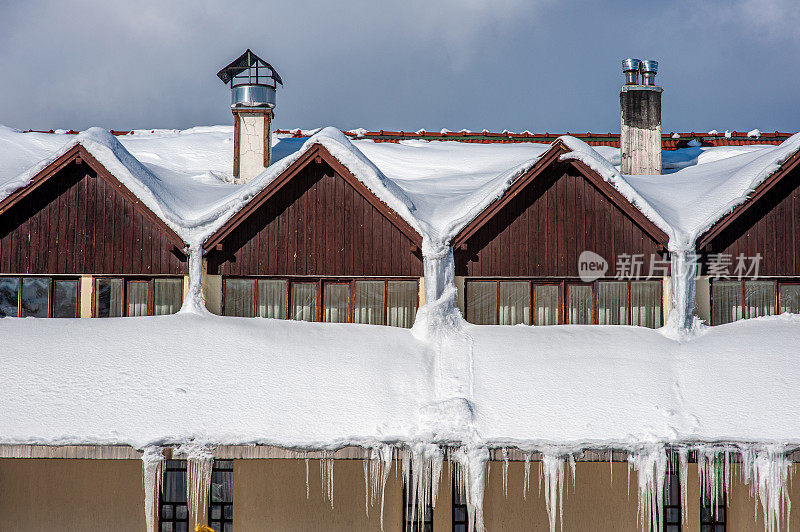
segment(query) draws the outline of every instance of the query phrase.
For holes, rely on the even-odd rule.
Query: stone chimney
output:
[[[271,65],[261,59],[248,49],[245,53],[220,71],[217,75],[225,83],[231,83],[231,108],[234,118],[234,144],[233,175],[236,183],[247,183],[269,166],[271,157],[271,122],[275,105],[277,84],[282,84],[281,78]]]
[[[658,62],[649,60],[627,59],[622,62],[626,81],[620,92],[621,120],[621,135],[620,139],[621,155],[621,173],[626,174],[649,175],[661,173],[661,103],[662,87],[655,85]],[[639,79],[641,73],[641,84]]]

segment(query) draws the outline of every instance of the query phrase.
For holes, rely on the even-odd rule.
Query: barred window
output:
[[[680,532],[681,528],[681,489],[679,475],[673,466],[666,474],[663,491],[663,528],[664,532]]]
[[[213,466],[211,484],[209,511],[209,525],[217,532],[233,532],[233,461],[227,460],[215,460]]]
[[[404,486],[403,492],[404,502],[404,524],[403,528],[404,532],[433,532],[433,509],[432,500],[426,501],[425,504],[420,504],[420,501],[415,501],[409,497],[407,486]]]
[[[468,518],[467,503],[465,495],[458,488],[453,481],[452,492],[453,509],[452,516],[452,532],[467,532],[469,523]]]
[[[159,532],[189,532],[195,528],[189,526],[189,514],[187,492],[187,460],[166,460],[159,504]],[[233,532],[233,461],[227,460],[215,460],[212,469],[208,514],[208,524],[217,532]]]
[[[702,499],[701,512],[701,532],[726,532],[726,501],[727,497],[724,487],[724,483],[721,483],[717,500],[715,505],[712,501],[707,489]]]

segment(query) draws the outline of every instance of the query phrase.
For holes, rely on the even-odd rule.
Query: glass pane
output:
[[[154,298],[153,315],[162,315],[173,314],[179,311],[182,305],[182,297],[183,279],[179,278],[172,278],[168,279],[155,279],[154,284]]]
[[[255,281],[251,279],[224,279],[225,290],[223,315],[227,316],[248,317],[253,317],[253,310],[254,288]]]
[[[186,490],[186,470],[177,471],[171,470],[166,470],[164,474],[162,492],[162,501],[166,503],[184,503],[187,501]],[[180,506],[176,508],[176,518],[182,518],[182,509]]]
[[[525,281],[501,281],[499,288],[499,324],[504,325],[513,325],[521,323],[530,324],[530,283]]]
[[[371,324],[383,325],[384,297],[385,281],[355,281],[354,288],[354,323]]]
[[[466,307],[467,321],[476,324],[484,324],[493,325],[497,324],[497,283],[494,281],[469,281],[466,286]]]
[[[345,323],[349,321],[350,293],[350,287],[346,284],[326,284],[324,297],[325,307],[325,321],[333,323]]]
[[[712,283],[712,324],[716,325],[733,322],[742,318],[742,286],[740,281],[719,281]]]
[[[79,284],[77,280],[54,280],[54,287],[53,317],[60,318],[74,318],[79,317],[78,304],[78,296]]]
[[[568,307],[567,309],[568,323],[573,324],[592,324],[592,286],[572,285],[568,287]]]
[[[95,299],[95,316],[100,318],[111,317],[118,317],[122,316],[123,306],[123,279],[102,278],[96,280],[95,288],[96,292]]]
[[[752,318],[761,316],[772,315],[775,313],[775,281],[745,281],[744,285],[745,289],[745,296],[744,305],[746,318]]]
[[[386,307],[387,325],[401,327],[409,328],[413,325],[416,315],[418,300],[418,291],[419,289],[417,281],[388,281],[387,286],[387,298]]]
[[[602,325],[626,325],[628,322],[628,285],[626,281],[598,282],[598,323]]]
[[[537,325],[554,325],[559,323],[559,287],[556,285],[539,285],[534,287],[535,309],[535,318],[534,323]]]
[[[257,281],[257,299],[256,306],[257,316],[265,318],[285,319],[286,309],[286,281],[280,280],[261,279]]]
[[[22,285],[22,295],[21,308],[23,317],[39,317],[44,318],[48,317],[49,311],[49,286],[50,280],[47,278],[23,278]]]
[[[211,482],[211,502],[222,503],[232,502],[233,496],[233,471],[213,471]],[[217,512],[216,516],[212,513],[212,517],[219,519],[222,513],[222,507],[216,506],[211,508]]]
[[[19,279],[15,277],[0,277],[0,317],[4,317],[8,316],[13,317],[18,317],[18,311]]]
[[[127,308],[128,316],[148,316],[149,283],[140,281],[128,281],[128,292],[127,296],[128,301]]]
[[[790,312],[791,313],[800,313],[800,285],[782,285],[780,289],[780,313]]]
[[[663,326],[662,315],[662,283],[659,281],[631,281],[631,324],[644,327],[657,328]]]
[[[316,299],[316,285],[313,283],[292,283],[292,319],[302,321],[315,321]]]

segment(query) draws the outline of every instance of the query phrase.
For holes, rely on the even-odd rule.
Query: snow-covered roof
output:
[[[44,320],[12,318],[0,319],[0,367],[0,443],[91,444],[129,444],[137,448],[163,443],[268,444],[294,448],[329,448],[350,444],[413,442],[462,442],[528,448],[597,446],[624,449],[650,442],[769,442],[800,445],[800,393],[796,346],[800,344],[800,315],[787,315],[749,320],[707,329],[693,339],[676,341],[652,329],[621,326],[465,326],[451,331],[468,349],[437,349],[405,328],[222,317],[184,313],[171,316],[96,320]],[[464,370],[450,374],[467,393],[460,400],[440,397],[441,372],[433,369],[451,364]]]
[[[0,126],[0,200],[21,186],[56,157],[77,143],[83,145],[188,243],[197,246],[313,145],[322,144],[374,193],[431,242],[447,243],[455,234],[497,198],[551,146],[545,143],[477,144],[448,141],[405,140],[398,142],[375,142],[369,139],[349,138],[334,128],[315,130],[310,138],[294,138],[293,134],[273,135],[273,164],[247,185],[232,185],[232,128],[228,126],[199,127],[181,131],[168,130],[138,131],[118,137],[94,128],[77,135],[26,133]],[[561,159],[579,159],[600,174],[670,237],[672,249],[684,248],[737,205],[787,158],[800,150],[800,135],[794,135],[776,147],[759,145],[687,148],[663,152],[663,176],[630,176],[619,173],[619,149],[603,146],[591,146],[573,137],[559,138],[571,151]]]

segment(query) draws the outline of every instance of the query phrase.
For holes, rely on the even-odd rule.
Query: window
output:
[[[508,279],[496,280],[468,279],[465,288],[465,311],[467,321],[474,324],[488,324],[513,325],[517,324],[554,325],[559,323],[580,324],[630,324],[653,328],[662,327],[662,281],[598,281],[594,283],[582,283],[550,279],[540,280]]]
[[[787,312],[800,313],[800,282],[794,279],[786,280],[761,279],[757,280],[713,280],[711,286],[712,324],[717,325],[734,322],[738,320]]]
[[[183,278],[131,279],[99,277],[95,279],[94,300],[94,316],[102,318],[110,317],[158,315],[175,313],[180,309],[182,302]]]
[[[712,503],[710,494],[706,488],[701,507],[701,532],[725,532],[726,528],[726,494],[723,482],[719,488],[719,493],[716,504]]]
[[[227,460],[215,460],[213,465],[209,503],[209,525],[217,532],[233,532],[233,461]]]
[[[465,495],[463,495],[454,482],[452,488],[453,513],[452,514],[452,532],[468,532],[468,515],[466,499]]]
[[[223,315],[246,317],[256,316],[283,319],[287,318],[306,321],[322,321],[340,323],[348,322],[405,327],[412,327],[418,306],[418,280],[338,279],[332,280],[225,278],[224,285]]]
[[[680,532],[681,528],[681,503],[680,499],[681,493],[679,475],[675,467],[671,465],[667,472],[664,484],[663,503],[663,532]],[[677,460],[672,460],[673,464]]]
[[[407,486],[404,486],[403,492],[404,504],[404,532],[433,532],[433,510],[432,499],[426,502],[423,509],[418,501],[415,501],[409,497]]]
[[[0,317],[41,317],[72,318],[79,317],[79,283],[77,279],[67,279],[44,277],[0,277]]]
[[[188,532],[195,527],[189,528],[189,515],[187,493],[187,460],[166,460],[159,504],[159,532]],[[227,460],[215,460],[213,464],[209,497],[208,524],[217,532],[233,532],[233,461]]]
[[[159,504],[159,532],[189,532],[189,521],[187,495],[187,462],[183,460],[166,460]]]

